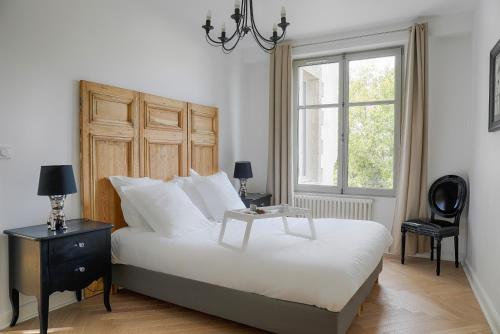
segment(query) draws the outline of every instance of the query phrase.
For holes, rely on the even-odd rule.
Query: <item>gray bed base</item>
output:
[[[357,314],[358,308],[365,300],[370,293],[382,269],[382,259],[377,267],[346,305],[340,312],[333,312],[313,306],[299,303],[280,300],[256,294],[223,287],[211,284],[162,273],[148,270],[130,265],[114,264],[112,276],[114,284],[132,291],[181,306],[275,333],[294,333],[323,334],[345,333]]]

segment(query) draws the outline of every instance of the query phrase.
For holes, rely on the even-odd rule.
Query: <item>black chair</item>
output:
[[[401,227],[402,237],[401,264],[404,264],[405,258],[405,253],[406,233],[409,232],[430,237],[431,243],[431,262],[434,258],[434,248],[436,248],[437,258],[437,263],[436,274],[440,276],[441,244],[442,238],[454,237],[455,255],[455,265],[458,269],[458,241],[460,217],[466,202],[467,196],[467,185],[464,179],[455,175],[447,175],[438,179],[431,185],[428,195],[428,200],[431,211],[431,215],[430,219],[410,219],[404,222]],[[454,218],[454,222],[436,219],[436,215],[446,218]],[[434,247],[434,240],[436,240],[436,247]]]

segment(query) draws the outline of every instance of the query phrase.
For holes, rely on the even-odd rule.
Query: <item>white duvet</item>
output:
[[[284,300],[312,305],[332,311],[340,311],[377,266],[385,250],[392,241],[390,234],[384,226],[376,222],[334,219],[315,219],[317,240],[310,240],[285,234],[280,218],[258,220],[254,222],[247,249],[243,251],[237,249],[241,244],[245,226],[243,222],[235,221],[229,222],[223,242],[233,245],[235,248],[219,245],[217,241],[221,224],[214,223],[212,227],[181,238],[167,238],[155,233],[132,228],[122,228],[112,234],[112,254],[114,263],[127,264],[155,271]],[[306,220],[288,218],[292,232],[308,234],[308,225]]]

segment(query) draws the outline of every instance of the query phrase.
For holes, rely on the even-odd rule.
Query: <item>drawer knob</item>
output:
[[[75,271],[76,272],[82,272],[82,273],[86,271],[86,268],[84,266],[80,266],[76,268]]]
[[[86,243],[84,242],[78,242],[74,244],[74,246],[80,248],[84,248],[86,245]]]

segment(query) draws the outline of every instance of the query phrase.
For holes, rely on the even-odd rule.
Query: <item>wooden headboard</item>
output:
[[[81,194],[83,205],[83,217],[113,223],[116,229],[126,226],[121,210],[119,197],[106,177],[114,175],[141,177],[146,176],[158,179],[168,180],[177,175],[182,176],[187,175],[191,167],[203,176],[218,171],[218,108],[204,106],[96,83],[81,81],[80,91]]]

